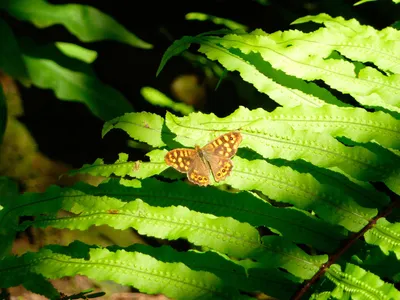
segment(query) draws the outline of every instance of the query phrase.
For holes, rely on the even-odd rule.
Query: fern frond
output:
[[[354,108],[337,108],[326,106],[312,113],[308,109],[300,108],[295,108],[293,113],[289,113],[283,108],[272,113],[268,113],[260,109],[250,111],[241,107],[229,116],[225,118],[218,118],[212,114],[193,113],[187,116],[179,118],[167,112],[165,125],[162,118],[148,113],[140,113],[126,114],[105,124],[103,135],[113,128],[122,128],[133,138],[157,147],[176,142],[185,146],[193,146],[197,143],[201,145],[216,137],[215,132],[236,130],[240,129],[244,137],[242,145],[251,149],[269,159],[283,158],[291,161],[301,159],[323,168],[338,168],[353,177],[360,180],[383,180],[397,173],[400,166],[400,159],[377,154],[363,147],[347,147],[330,136],[345,136],[356,141],[364,143],[376,140],[383,145],[394,149],[398,148],[400,121],[396,120],[389,115],[381,112],[370,113]],[[315,132],[305,130],[311,127]]]
[[[262,160],[257,160],[249,161],[235,157],[234,162],[235,168],[233,172],[235,176],[231,176],[225,181],[236,188],[243,190],[257,190],[272,199],[282,202],[289,203],[300,209],[315,211],[319,217],[332,224],[339,224],[351,231],[358,231],[367,224],[370,219],[374,217],[377,213],[376,209],[362,207],[347,195],[343,195],[340,191],[330,186],[319,184],[313,177],[308,174],[301,174],[286,167],[276,167]]]
[[[194,108],[184,103],[179,103],[175,102],[166,95],[158,90],[151,87],[143,87],[140,91],[141,95],[145,98],[145,100],[154,105],[165,107],[169,108],[184,115],[186,115],[194,111]]]
[[[169,246],[153,247],[139,244],[135,244],[124,249],[132,253],[137,251],[151,256],[163,262],[179,262],[183,263],[191,269],[198,271],[206,271],[216,275],[233,288],[250,292],[256,290],[263,291],[279,299],[288,299],[295,291],[297,284],[301,283],[300,279],[295,277],[288,273],[275,269],[260,269],[252,268],[248,261],[241,261],[233,260],[222,254],[212,251],[203,252],[192,250],[185,252],[178,252]],[[114,252],[121,247],[112,246],[108,248]],[[264,284],[268,281],[268,285]]]
[[[57,97],[62,100],[82,102],[97,116],[104,120],[108,120],[126,112],[132,111],[133,107],[125,98],[122,93],[103,83],[94,76],[88,75],[82,72],[73,71],[58,64],[54,61],[45,58],[23,55],[24,61],[31,79],[35,85],[41,88],[53,90]],[[110,98],[115,101],[109,101]]]
[[[358,204],[365,207],[383,209],[390,203],[390,199],[386,194],[375,189],[370,183],[354,179],[338,169],[333,170],[317,167],[302,160],[294,161],[291,162],[286,160],[275,159],[269,161],[276,166],[286,166],[301,173],[310,173],[320,184],[332,186],[354,199]]]
[[[30,261],[29,254],[21,257],[9,256],[0,260],[0,280],[2,288],[7,288],[17,286],[22,284],[26,288],[35,293],[45,296],[50,299],[58,299],[60,295],[50,282],[48,282],[43,274],[38,273],[33,270],[29,264]],[[28,258],[25,263],[24,258]]]
[[[63,228],[84,230],[93,225],[107,225],[118,229],[135,228],[141,234],[172,240],[183,238],[196,245],[210,248],[228,255],[243,259],[250,258],[258,263],[251,268],[264,269],[282,267],[298,277],[306,279],[311,278],[314,274],[327,259],[326,255],[311,256],[307,254],[287,239],[282,237],[264,237],[261,242],[257,230],[247,223],[242,223],[230,217],[218,217],[208,214],[196,212],[182,206],[155,207],[144,202],[136,195],[128,195],[132,199],[137,199],[129,202],[122,201],[112,196],[113,190],[108,187],[97,196],[86,193],[78,189],[61,189],[57,187],[53,187],[43,194],[24,194],[15,206],[9,209],[1,212],[0,221],[3,225],[14,215],[36,216],[36,220],[23,222],[17,229],[23,230],[29,226]],[[75,214],[70,216],[57,216],[56,213],[60,208]],[[88,186],[89,191],[97,188]]]
[[[205,54],[209,59],[218,61],[229,71],[239,71],[243,79],[252,84],[260,91],[267,94],[274,100],[283,106],[291,107],[300,104],[308,105],[317,107],[327,103],[343,106],[338,100],[328,94],[317,93],[319,88],[315,85],[299,88],[294,82],[304,80],[310,81],[317,80],[323,80],[326,84],[342,93],[350,95],[361,104],[367,107],[379,108],[399,113],[400,109],[399,91],[397,87],[400,82],[400,77],[394,73],[398,72],[399,59],[396,55],[397,42],[399,34],[397,30],[390,28],[379,31],[367,26],[363,26],[354,20],[345,21],[342,17],[334,19],[325,14],[314,17],[307,17],[296,20],[295,24],[311,20],[322,22],[329,28],[323,28],[307,34],[299,31],[277,32],[269,35],[258,29],[248,34],[228,34],[223,37],[218,37],[212,34],[193,37],[184,37],[186,45],[193,43],[200,44],[199,52]],[[380,70],[369,66],[363,66],[357,69],[353,62],[335,58],[335,52],[340,54],[349,59],[376,64],[374,65],[388,73],[383,75]],[[164,56],[160,69],[164,64],[171,56]],[[335,23],[332,29],[328,26]]]
[[[213,44],[206,41],[201,41],[201,46],[199,51],[207,56],[211,60],[217,61],[229,71],[238,71],[243,80],[253,85],[259,91],[266,94],[277,103],[285,107],[292,107],[300,105],[308,105],[314,107],[318,107],[328,103],[342,106],[346,106],[330,93],[326,90],[321,89],[316,85],[312,83],[308,84],[284,73],[273,69],[270,64],[265,62],[261,58],[254,54],[245,55],[236,50],[228,50],[218,45]]]
[[[155,114],[144,112],[140,113],[127,113],[122,116],[113,119],[106,122],[103,127],[102,134],[102,138],[111,130],[117,128],[121,129],[127,132],[129,136],[135,139],[148,144],[155,147],[161,147],[166,144],[162,141],[161,132],[164,125],[164,121],[163,118]]]
[[[341,299],[344,297],[351,297],[357,299],[387,299],[387,300],[400,298],[400,292],[391,284],[386,283],[373,273],[368,272],[357,266],[349,263],[346,266],[345,271],[341,271],[340,265],[332,265],[328,270],[326,274],[327,277],[336,284],[336,288],[332,291],[332,296]]]
[[[23,283],[30,280],[22,276],[26,274],[39,274],[50,279],[61,278],[66,276],[83,275],[100,281],[109,280],[126,285],[133,285],[143,292],[151,294],[162,293],[173,298],[220,299],[232,298],[239,299],[246,299],[246,296],[240,296],[237,290],[225,285],[223,281],[214,274],[203,271],[193,271],[180,262],[172,263],[162,262],[148,255],[137,252],[128,252],[124,250],[119,250],[115,252],[100,248],[78,249],[62,249],[61,254],[44,247],[38,252],[25,254],[19,258],[13,257],[0,261],[0,281],[6,286],[14,286],[16,281]]]
[[[221,60],[221,56],[231,56],[229,50],[233,48],[240,49],[240,53],[243,53],[243,59],[252,52],[256,52],[261,56],[262,60],[269,62],[273,68],[280,70],[291,76],[295,76],[304,80],[322,80],[332,88],[344,93],[349,94],[360,103],[366,106],[373,107],[381,107],[390,110],[398,111],[400,104],[398,97],[399,92],[396,86],[398,86],[400,81],[399,77],[395,75],[384,76],[377,70],[371,67],[366,67],[356,73],[353,63],[338,59],[334,59],[321,56],[316,52],[311,55],[309,53],[298,50],[295,43],[288,47],[265,35],[259,35],[258,32],[246,36],[242,35],[228,35],[222,38],[214,37],[210,37],[204,38],[199,51],[205,54],[209,58],[213,60],[217,59],[225,66]],[[330,44],[334,41],[329,40]],[[328,37],[334,39],[334,36]]]
[[[57,228],[63,228],[85,230],[91,226],[107,225],[117,229],[125,229],[132,227],[142,234],[172,240],[183,238],[196,245],[206,246],[237,257],[245,257],[260,247],[258,232],[248,224],[239,222],[231,218],[220,217],[194,212],[182,206],[161,208],[150,206],[139,199],[126,203],[117,200],[106,196],[98,197],[85,195],[76,191],[71,191],[71,196],[68,192],[64,197],[66,204],[73,205],[71,212],[78,214],[70,217],[41,216],[32,221],[23,222],[19,229],[23,230],[29,226],[44,227],[51,226]],[[45,202],[50,197],[46,195],[41,201]]]
[[[316,132],[323,132],[328,133],[334,137],[338,137],[345,136],[357,142],[364,143],[374,141],[387,148],[400,149],[400,122],[387,113],[381,112],[367,112],[366,110],[358,108],[345,108],[326,105],[318,108],[312,108],[308,106],[301,106],[290,108],[277,108],[271,113],[266,113],[264,118],[279,123],[288,124],[296,130],[306,130]]]
[[[317,134],[309,131],[294,131],[290,126],[259,118],[255,121],[244,123],[244,118],[249,115],[249,111],[243,110],[238,110],[226,118],[217,118],[214,114],[207,115],[200,113],[195,113],[179,118],[167,112],[166,119],[166,126],[177,135],[174,139],[183,145],[194,146],[195,141],[200,142],[212,140],[213,132],[218,130],[227,131],[236,125],[236,129],[240,128],[243,136],[242,146],[248,147],[266,158],[282,158],[288,160],[295,160],[302,159],[320,167],[328,168],[337,167],[357,179],[376,181],[384,179],[400,167],[400,158],[394,161],[384,156],[379,156],[363,147],[347,147],[342,144],[327,134],[321,133]],[[256,110],[256,114],[260,115],[261,110]]]
[[[192,12],[185,15],[185,19],[188,20],[192,20],[209,21],[215,24],[219,25],[223,25],[230,29],[235,30],[241,30],[246,31],[248,27],[244,25],[229,19],[217,17],[212,15],[207,14],[198,12]]]
[[[375,226],[369,230],[364,235],[366,242],[374,245],[378,245],[382,252],[388,255],[390,250],[394,252],[398,259],[400,258],[400,223],[392,223],[388,222],[385,218],[380,218],[377,222]]]
[[[373,273],[378,274],[382,278],[387,278],[396,283],[400,282],[400,265],[399,261],[394,252],[383,253],[381,249],[372,244],[363,245],[362,251],[358,251],[356,255],[353,256],[354,261],[361,267]]]
[[[342,55],[354,61],[371,62],[381,70],[395,73],[399,73],[400,69],[399,67],[400,59],[396,54],[400,49],[396,41],[400,35],[397,29],[389,27],[379,30],[367,25],[361,25],[356,19],[346,20],[341,17],[334,18],[326,14],[320,14],[315,16],[308,16],[297,19],[291,24],[301,24],[307,22],[313,22],[322,24],[327,28],[322,28],[309,34],[304,34],[295,30],[295,35],[288,35],[285,39],[285,43],[300,42],[303,46],[302,50],[309,52],[311,47],[315,53],[322,53],[321,55],[329,54],[333,51],[338,51]],[[325,37],[334,37],[334,42],[330,43]]]
[[[225,182],[236,188],[244,190],[258,190],[274,200],[290,203],[298,208],[315,211],[318,215],[329,223],[342,225],[348,230],[356,232],[366,225],[376,214],[375,205],[382,207],[387,204],[387,198],[375,193],[376,197],[361,197],[362,194],[368,194],[369,186],[351,177],[361,180],[376,180],[396,177],[400,160],[394,156],[388,156],[361,146],[348,147],[335,140],[331,135],[347,136],[365,142],[373,139],[374,135],[369,133],[370,129],[377,133],[386,133],[379,141],[388,146],[398,146],[395,142],[400,122],[383,113],[368,113],[360,109],[321,107],[321,129],[317,129],[313,132],[302,130],[292,130],[291,120],[297,121],[307,114],[307,110],[303,111],[300,109],[288,117],[283,112],[284,108],[277,112],[268,113],[260,109],[250,111],[242,107],[226,118],[219,118],[212,114],[193,113],[180,118],[168,113],[164,126],[161,118],[156,119],[158,133],[144,139],[141,132],[137,133],[137,127],[126,129],[130,136],[145,142],[161,145],[161,136],[156,144],[153,139],[166,132],[168,139],[175,135],[174,142],[187,146],[202,145],[216,137],[220,132],[240,129],[244,139],[241,145],[249,148],[269,159],[285,159],[291,161],[301,160],[308,161],[320,168],[336,168],[351,179],[329,172],[323,172],[331,178],[335,178],[335,186],[321,184],[309,175],[300,174],[288,168],[274,166],[262,160],[247,161],[234,157],[235,169]],[[154,150],[151,159],[155,174],[158,165],[160,172],[164,170],[163,157],[166,151]],[[134,114],[125,114],[123,122],[113,121],[116,127],[145,118],[146,114]],[[324,120],[333,120],[334,125],[325,132],[317,132],[324,130]],[[348,124],[348,129],[338,123],[338,118]],[[339,189],[350,191],[348,195],[344,195]],[[322,173],[314,168],[310,173]],[[287,184],[287,178],[291,178],[291,183]],[[310,116],[313,122],[317,117]],[[362,193],[358,196],[354,190]],[[355,117],[350,117],[353,112]]]
[[[377,210],[373,208],[362,207],[350,197],[334,187],[330,185],[321,184],[309,174],[301,174],[288,167],[277,167],[263,160],[255,160],[249,161],[236,156],[233,158],[234,168],[231,175],[223,182],[241,190],[257,190],[274,200],[291,204],[300,209],[315,211],[319,216],[329,223],[334,224],[340,224],[350,231],[356,232],[360,230],[377,214]],[[166,151],[160,151],[152,157],[152,163],[162,164]]]
[[[12,204],[18,196],[18,188],[17,183],[6,177],[0,176],[0,216],[4,209]],[[5,257],[9,253],[12,248],[12,245],[16,235],[16,231],[15,229],[18,223],[18,218],[13,218],[9,220],[9,227],[5,227],[1,226],[1,221],[0,224],[0,240],[2,241],[0,244],[0,258]]]
[[[56,45],[54,46],[64,54],[72,58],[77,59],[86,63],[86,64],[90,64],[94,62],[99,54],[96,51],[85,48],[79,45],[65,42],[57,42],[53,44]]]
[[[264,226],[292,241],[313,246],[324,251],[329,252],[336,248],[347,235],[347,231],[340,227],[328,224],[303,211],[293,208],[281,208],[275,207],[247,192],[237,193],[228,193],[215,189],[206,189],[195,186],[191,186],[181,182],[166,183],[150,178],[140,182],[137,186],[126,186],[122,180],[110,180],[94,188],[84,185],[76,185],[74,189],[94,196],[108,195],[123,201],[128,201],[139,198],[152,206],[166,207],[184,205],[191,210],[214,215],[220,217],[231,217],[241,222],[246,222],[256,227]]]
[[[28,77],[28,73],[24,62],[22,57],[22,53],[17,40],[11,29],[7,23],[2,19],[0,19],[0,29],[2,33],[0,40],[2,46],[0,52],[1,57],[8,58],[0,60],[0,67],[2,71],[11,76],[20,80],[27,82]]]
[[[158,163],[156,162],[128,161],[128,154],[124,153],[120,153],[118,160],[111,164],[105,164],[103,160],[99,158],[92,164],[84,164],[80,169],[68,171],[68,175],[72,176],[78,174],[89,174],[93,176],[101,176],[110,177],[112,174],[123,177],[126,176],[130,176],[136,178],[146,178],[158,174],[168,167],[164,163],[160,162]],[[152,151],[146,154],[151,157],[160,150],[154,150],[152,154]]]
[[[398,173],[396,174],[394,174],[390,177],[386,179],[385,180],[384,182],[389,189],[398,195],[400,195],[400,174]]]
[[[105,14],[93,7],[85,5],[73,4],[55,5],[43,0],[21,0],[17,1],[7,0],[0,3],[0,9],[5,10],[19,20],[29,21],[39,28],[45,28],[53,25],[60,24],[64,26],[74,35],[82,41],[86,42],[90,42],[108,39],[117,41],[128,44],[134,47],[149,49],[154,46],[140,39],[133,34],[111,17]]]

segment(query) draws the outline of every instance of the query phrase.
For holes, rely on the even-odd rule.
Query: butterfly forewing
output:
[[[229,175],[233,167],[233,164],[230,158],[235,155],[240,144],[242,139],[240,132],[230,132],[219,137],[212,141],[202,148],[203,155],[208,162],[216,182],[223,180]]]
[[[230,158],[235,155],[240,144],[242,139],[240,132],[231,132],[222,135],[209,143],[202,148],[202,150],[205,156],[210,155],[221,157]]]
[[[192,162],[197,155],[196,151],[193,149],[189,149],[181,148],[179,149],[175,149],[168,152],[165,157],[165,162],[170,166],[183,173],[187,173],[191,167],[192,166]]]

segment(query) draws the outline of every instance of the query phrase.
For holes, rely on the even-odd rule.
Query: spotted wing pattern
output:
[[[168,152],[165,157],[165,162],[170,166],[183,173],[187,173],[188,180],[193,183],[202,186],[207,186],[210,182],[209,176],[210,172],[210,168],[216,182],[223,180],[228,176],[229,176],[233,167],[233,164],[230,158],[235,155],[242,139],[240,132],[230,132],[220,136],[201,148],[197,146],[195,149],[175,149]]]
[[[228,176],[229,176],[232,170],[233,166],[233,162],[229,158],[225,158],[213,156],[209,158],[209,164],[214,178],[216,182],[222,181],[223,180]]]
[[[174,168],[178,171],[183,173],[187,173],[192,166],[193,165],[193,161],[196,157],[197,155],[196,150],[192,149],[180,148],[178,149],[174,149],[170,151],[166,154],[165,159],[166,164]]]
[[[190,181],[195,184],[202,186],[207,186],[210,182],[209,175],[210,177],[210,170],[207,162],[206,162],[202,159],[201,158],[197,152],[196,155],[197,156],[193,161],[193,163],[191,169],[189,169],[187,176],[189,180]],[[200,151],[201,151],[199,147],[198,149]]]
[[[202,148],[203,155],[208,162],[216,182],[222,181],[228,176],[229,176],[233,167],[233,164],[230,158],[235,155],[240,144],[242,140],[241,132],[231,132],[226,134],[222,135],[211,142]]]

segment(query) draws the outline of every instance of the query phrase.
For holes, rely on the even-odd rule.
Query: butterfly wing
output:
[[[211,170],[215,180],[217,182],[224,180],[230,174],[233,167],[233,163],[230,158],[227,158],[215,156],[210,156],[208,159]]]
[[[210,174],[210,170],[206,162],[196,153],[196,156],[192,162],[192,165],[187,174],[189,181],[195,184],[202,186],[207,186],[210,182],[209,176]]]
[[[195,150],[193,149],[189,149],[182,148],[178,149],[174,149],[170,151],[166,154],[164,159],[167,165],[168,165],[174,168],[178,171],[183,173],[187,173],[191,168],[193,159],[195,158],[197,154]]]
[[[225,179],[230,173],[233,167],[233,164],[230,158],[235,155],[242,139],[240,132],[230,132],[220,136],[200,149],[197,145],[195,149],[187,149],[183,148],[179,149],[175,149],[168,152],[165,157],[165,162],[170,166],[183,173],[187,173],[187,176],[190,182],[202,186],[207,186],[210,182],[209,176],[211,168],[215,181],[218,182]]]
[[[236,153],[239,146],[242,140],[242,136],[241,136],[240,132],[231,132],[222,135],[217,138],[206,145],[201,149],[206,157],[207,159],[207,155],[212,155],[220,157],[229,158],[233,157]]]
[[[169,151],[165,156],[165,162],[170,166],[174,168],[178,171],[183,173],[187,173],[188,180],[193,183],[201,186],[205,186],[209,184],[209,175],[210,173],[209,168],[205,162],[201,159],[198,153],[199,149],[189,149],[181,148]]]
[[[241,132],[231,132],[226,134],[222,135],[211,142],[202,148],[203,155],[209,164],[215,180],[217,182],[224,180],[230,173],[233,167],[233,164],[230,158],[235,155],[240,144],[242,140]]]

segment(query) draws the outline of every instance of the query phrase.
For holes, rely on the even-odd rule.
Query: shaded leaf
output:
[[[85,5],[73,4],[56,5],[48,3],[44,0],[5,0],[0,4],[0,8],[4,9],[19,20],[29,21],[40,28],[45,28],[57,24],[61,24],[67,28],[71,33],[75,35],[83,42],[92,42],[102,40],[113,40],[125,43],[137,48],[149,49],[153,47],[151,44],[143,41],[129,31],[112,18],[93,7]]]
[[[59,65],[53,61],[29,56],[23,56],[30,76],[34,84],[38,87],[53,90],[57,98],[64,100],[84,103],[94,115],[104,120],[108,120],[113,118],[126,112],[132,111],[132,106],[121,93],[109,86],[101,82],[95,77],[83,73],[72,71]]]
[[[28,75],[22,55],[19,46],[11,29],[0,17],[0,45],[1,43],[0,52],[0,69],[6,73],[10,76],[25,81],[28,79]]]

